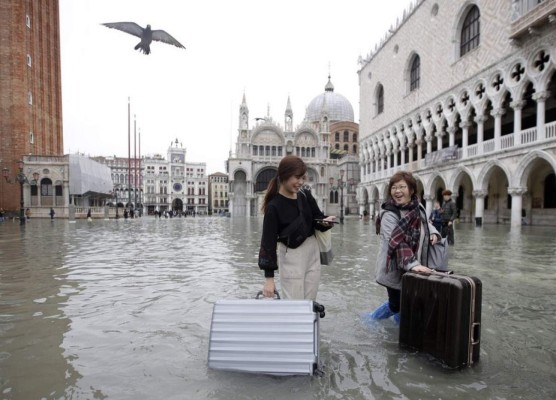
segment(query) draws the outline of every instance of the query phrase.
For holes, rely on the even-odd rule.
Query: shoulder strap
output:
[[[303,189],[301,189],[298,191],[297,202],[298,208],[301,215],[303,209],[301,196],[299,196],[299,192],[300,193],[306,198],[307,198],[306,194],[304,193]]]
[[[381,208],[382,208],[383,211],[379,214],[381,215],[386,211],[390,211],[395,213],[399,219],[400,217],[401,219],[401,213],[400,209],[389,203],[384,203]]]
[[[387,203],[383,203],[381,206],[381,210],[377,216],[376,218],[375,225],[375,232],[378,236],[380,234],[380,230],[381,220],[383,215],[386,211],[390,211],[395,213],[399,220],[401,217],[401,211],[396,207],[391,204]]]

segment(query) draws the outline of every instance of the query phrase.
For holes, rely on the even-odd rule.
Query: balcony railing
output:
[[[511,18],[512,22],[511,27],[511,38],[516,39],[528,32],[533,34],[535,29],[554,20],[554,15],[556,12],[556,0],[513,0],[512,5],[512,11]]]
[[[455,163],[464,160],[470,160],[475,158],[494,155],[500,152],[506,153],[510,150],[518,150],[524,147],[547,142],[553,142],[556,138],[556,121],[545,124],[545,140],[541,141],[537,141],[538,133],[536,127],[523,130],[516,134],[513,133],[499,137],[501,138],[487,140],[480,143],[470,145],[464,148],[457,149],[455,160],[443,162],[443,165]],[[425,158],[391,168],[386,168],[376,172],[364,174],[362,178],[362,183],[371,182],[388,178],[394,173],[399,170],[408,170],[412,172],[421,170],[432,167],[425,164]]]

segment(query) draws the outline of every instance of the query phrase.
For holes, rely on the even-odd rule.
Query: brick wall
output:
[[[0,3],[0,168],[9,168],[12,179],[17,172],[17,161],[24,155],[63,155],[61,83],[59,15],[58,0],[41,1],[3,0]],[[11,185],[4,182],[0,196],[0,207],[10,211],[19,208],[19,185]],[[33,104],[28,104],[31,96]]]

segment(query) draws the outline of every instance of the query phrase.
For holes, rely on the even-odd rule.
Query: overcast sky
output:
[[[278,0],[221,0],[205,1],[173,0],[60,0],[64,149],[66,153],[128,157],[128,96],[131,100],[131,152],[133,157],[133,116],[136,116],[137,132],[141,131],[141,154],[166,154],[168,146],[177,138],[187,150],[187,162],[206,162],[208,173],[222,172],[231,147],[235,153],[239,106],[245,92],[252,126],[256,117],[265,116],[270,106],[270,116],[282,124],[289,94],[294,114],[294,127],[301,123],[310,100],[323,93],[329,71],[336,91],[344,96],[353,104],[356,122],[359,118],[358,57],[366,55],[409,6],[411,0]],[[149,24],[155,29],[164,29],[185,46],[186,50],[154,41],[148,56],[132,49],[140,39],[122,32],[104,27],[100,23],[132,21],[144,27]]]

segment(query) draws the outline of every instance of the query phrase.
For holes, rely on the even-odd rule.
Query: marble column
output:
[[[545,117],[546,101],[550,96],[550,91],[542,91],[544,92],[534,93],[533,98],[537,103],[537,118],[536,122],[537,134],[537,141],[541,141],[546,138],[545,125]]]
[[[423,160],[422,159],[422,149],[423,141],[420,137],[418,140],[417,138],[417,161]]]
[[[455,145],[455,134],[457,130],[457,128],[455,127],[448,127],[447,130],[449,134],[449,145],[450,147]]]
[[[425,136],[425,140],[427,143],[427,149],[426,153],[428,154],[432,153],[432,142],[433,138],[431,133],[430,135],[427,131],[427,135]]]
[[[475,198],[475,219],[476,225],[477,227],[482,226],[483,222],[484,210],[484,199],[487,195],[487,191],[485,190],[476,190],[472,193]]]
[[[522,144],[521,132],[521,128],[522,110],[526,103],[525,101],[518,101],[510,103],[510,105],[514,111],[514,146],[518,146]]]
[[[444,132],[440,130],[438,130],[436,131],[437,145],[437,149],[438,151],[442,149],[442,137],[444,136]]]
[[[460,123],[460,127],[462,128],[462,158],[467,158],[468,137],[469,133],[469,128],[472,124],[468,121],[464,121]]]
[[[427,217],[431,215],[432,212],[435,199],[436,199],[434,195],[429,194],[425,194],[423,197],[426,202],[426,206],[425,208]]]
[[[484,122],[485,122],[487,118],[483,116],[476,116],[474,120],[477,124],[477,139],[478,155],[483,154],[484,129]]]
[[[520,187],[510,187],[507,192],[512,196],[511,217],[511,227],[517,227],[522,225],[522,198],[523,194],[527,191],[526,188]]]
[[[494,149],[495,151],[499,151],[501,147],[501,119],[504,114],[505,114],[505,110],[502,108],[497,108],[499,109],[492,110],[491,115],[495,118],[494,131]]]

